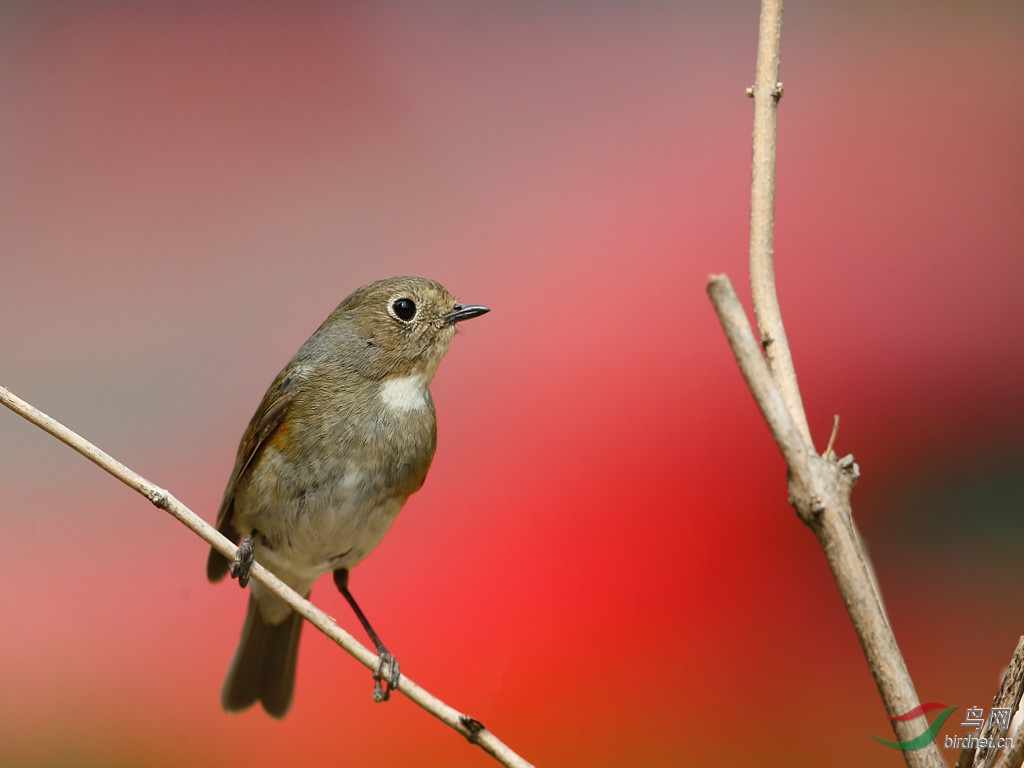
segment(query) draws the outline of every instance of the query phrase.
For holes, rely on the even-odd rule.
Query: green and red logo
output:
[[[946,735],[941,745],[945,749],[1003,749],[1012,746],[1014,738],[1003,736],[1008,730],[1014,714],[1014,707],[992,707],[986,720],[983,708],[976,706],[966,708],[964,721],[959,725],[972,729],[973,733],[964,736],[956,735]],[[914,738],[901,741],[891,741],[869,734],[872,738],[889,747],[904,751],[911,751],[921,749],[934,739],[949,716],[958,707],[954,706],[949,707],[939,702],[929,702],[920,705],[900,715],[888,717],[892,721],[908,721],[921,716],[933,710],[942,708],[942,710],[922,733]]]
[[[958,707],[954,706],[947,707],[941,702],[928,702],[915,707],[903,714],[889,717],[890,721],[908,721],[925,714],[936,709],[943,708],[942,712],[937,715],[928,728],[918,736],[904,741],[890,741],[871,734],[872,738],[890,747],[904,751],[913,751],[921,748],[933,740],[947,718]]]

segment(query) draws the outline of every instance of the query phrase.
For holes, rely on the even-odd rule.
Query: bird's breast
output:
[[[350,568],[363,559],[380,541],[410,494],[422,486],[434,454],[436,435],[433,408],[428,399],[426,408],[330,411],[313,420],[308,414],[291,421],[282,439],[271,439],[252,467],[247,481],[236,497],[234,521],[239,532],[259,531],[257,558],[283,577],[287,573],[306,580],[339,568]]]

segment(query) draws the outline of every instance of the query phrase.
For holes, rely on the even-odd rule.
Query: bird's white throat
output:
[[[388,378],[382,382],[380,390],[380,397],[387,408],[398,411],[408,411],[426,407],[428,400],[428,379],[425,374],[420,373],[401,377]]]

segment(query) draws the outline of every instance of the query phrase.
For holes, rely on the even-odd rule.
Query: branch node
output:
[[[841,472],[849,476],[851,484],[860,476],[859,464],[857,465],[852,454],[849,454],[836,460],[836,464]]]
[[[462,715],[459,719],[459,723],[464,731],[463,734],[471,744],[477,744],[480,734],[486,730],[485,726],[479,721],[467,715]]]
[[[149,501],[162,510],[168,511],[169,505],[169,494],[165,489],[155,487],[144,490],[144,494]]]
[[[822,516],[826,512],[827,506],[822,497],[811,492],[797,483],[790,476],[788,499],[789,504],[793,507],[801,521],[813,530],[819,524]]]
[[[749,98],[753,98],[755,93],[755,87],[753,86],[749,86],[745,91],[745,95]]]
[[[777,103],[781,100],[784,91],[782,82],[777,82],[771,93],[773,100]]]

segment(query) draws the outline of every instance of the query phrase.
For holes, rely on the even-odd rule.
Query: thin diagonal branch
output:
[[[228,559],[232,560],[237,547],[208,523],[184,505],[168,492],[152,483],[57,421],[16,396],[0,385],[0,402],[12,410],[69,446],[179,520]],[[532,768],[531,764],[498,739],[478,721],[460,712],[428,692],[403,674],[396,690],[491,755],[503,765],[513,768]],[[297,593],[264,567],[253,562],[251,577],[288,603],[291,607],[368,669],[376,670],[378,659],[377,654],[365,647],[341,628],[323,611]]]

